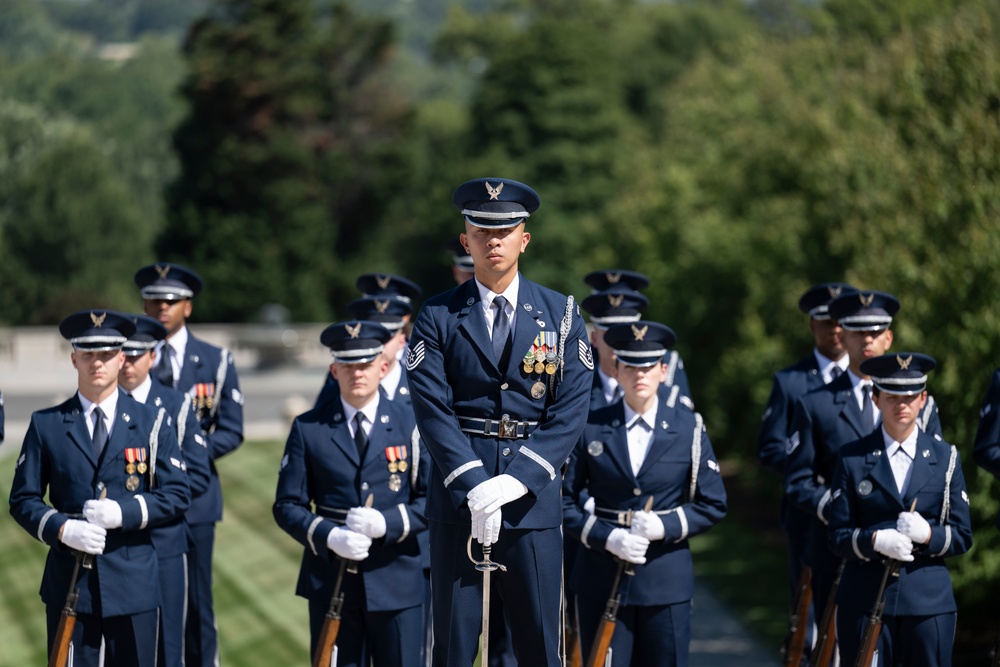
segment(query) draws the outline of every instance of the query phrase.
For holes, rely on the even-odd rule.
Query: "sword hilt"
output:
[[[491,572],[496,570],[507,571],[506,566],[491,560],[492,545],[482,546],[483,560],[480,561],[475,559],[472,554],[472,549],[473,537],[470,535],[467,545],[467,554],[469,559],[474,565],[476,570],[482,572]]]

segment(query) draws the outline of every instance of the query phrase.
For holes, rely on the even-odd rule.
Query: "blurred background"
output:
[[[196,269],[208,284],[195,303],[193,326],[235,349],[243,384],[260,384],[257,438],[276,451],[259,464],[274,478],[286,416],[318,392],[325,363],[315,332],[342,315],[358,274],[373,271],[406,275],[431,295],[452,285],[446,240],[463,230],[449,195],[465,179],[494,175],[526,181],[542,196],[521,270],[532,279],[582,299],[588,291],[581,277],[594,269],[629,268],[651,276],[649,317],[671,325],[735,503],[729,522],[749,542],[738,564],[720,561],[716,588],[740,605],[768,643],[781,631],[785,593],[781,571],[765,603],[747,594],[758,568],[784,557],[777,523],[778,481],[754,462],[756,434],[773,373],[804,355],[811,342],[796,300],[811,283],[840,280],[900,297],[894,350],[921,350],[939,359],[929,387],[940,407],[945,438],[959,446],[972,501],[976,546],[950,563],[960,606],[956,664],[981,664],[1000,627],[1000,537],[993,525],[1000,503],[997,484],[970,461],[979,405],[1000,355],[1000,10],[995,0],[352,0],[0,0],[0,381],[13,423],[71,393],[74,376],[65,358],[58,392],[44,378],[41,360],[68,357],[51,327],[70,311],[97,305],[135,312],[142,306],[131,278],[136,268],[154,260],[174,260]],[[24,581],[25,599],[0,586],[0,637],[42,608],[35,595],[44,550],[1,518],[0,577]],[[250,475],[241,453],[223,462],[224,485],[246,478],[269,531],[269,487]],[[6,494],[19,438],[14,428],[0,456],[0,489]],[[295,544],[277,537],[278,546],[297,559]],[[276,586],[290,599],[291,579]]]

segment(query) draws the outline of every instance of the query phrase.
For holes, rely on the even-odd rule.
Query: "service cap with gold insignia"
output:
[[[103,351],[120,349],[127,339],[135,333],[135,325],[127,315],[105,309],[93,309],[72,314],[63,319],[59,326],[59,332],[76,350],[95,351]]]
[[[331,324],[321,333],[320,340],[323,345],[330,348],[335,363],[366,363],[372,361],[382,353],[384,344],[392,337],[393,333],[380,324],[375,322],[355,320]]]
[[[421,288],[412,281],[397,275],[376,273],[370,273],[359,276],[356,281],[356,287],[366,296],[375,296],[397,300],[410,305],[412,311],[414,302],[420,299],[423,293]]]
[[[854,331],[878,331],[889,327],[900,306],[898,299],[890,294],[876,291],[856,291],[842,294],[829,303],[828,308],[829,319],[837,320],[843,329]]]
[[[661,362],[668,349],[672,347],[676,341],[676,335],[672,329],[662,324],[644,320],[640,320],[635,322],[615,325],[607,329],[603,339],[614,352],[619,362],[626,365],[640,367],[649,367]]]
[[[350,302],[347,306],[348,313],[355,319],[376,322],[393,332],[401,330],[414,310],[410,304],[389,297],[375,296],[365,296]]]
[[[649,303],[647,298],[639,292],[624,286],[590,294],[581,303],[583,310],[587,312],[593,325],[602,330],[616,324],[634,322],[641,319],[641,312]]]
[[[799,310],[816,320],[830,320],[829,305],[831,301],[843,295],[856,292],[856,288],[847,283],[839,282],[830,282],[814,285],[807,290],[799,300],[798,305]]]
[[[610,269],[590,272],[584,277],[584,281],[595,293],[615,289],[626,289],[640,291],[648,287],[650,282],[648,277],[641,273],[622,269]]]
[[[909,352],[887,354],[865,360],[860,367],[861,372],[870,376],[873,383],[878,390],[888,394],[911,395],[925,391],[928,373],[936,367],[935,359],[925,354]]]
[[[517,181],[501,178],[480,178],[465,182],[456,189],[452,196],[452,202],[461,212],[467,222],[477,227],[492,228],[508,228],[515,227],[525,221],[540,205],[540,197],[531,187]]]
[[[135,333],[129,337],[122,347],[126,356],[137,357],[154,348],[158,342],[166,338],[166,328],[158,321],[144,314],[133,314],[129,316],[135,325]]]
[[[203,281],[195,272],[181,265],[168,262],[161,262],[140,268],[134,276],[134,281],[140,289],[141,296],[145,299],[156,300],[179,300],[192,298],[200,292],[203,286]]]

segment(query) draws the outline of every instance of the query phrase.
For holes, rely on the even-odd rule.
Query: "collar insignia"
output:
[[[495,188],[491,186],[490,182],[484,182],[489,195],[491,201],[494,200],[498,200],[504,186],[502,182]]]
[[[904,360],[901,356],[897,355],[896,358],[901,370],[907,370],[912,360],[912,354]]]
[[[391,276],[387,275],[384,276],[380,275],[376,275],[376,281],[378,285],[382,290],[387,289],[391,281]]]
[[[634,337],[636,341],[643,341],[646,334],[648,330],[648,324],[641,329],[637,328],[634,324],[631,327]]]
[[[609,305],[613,308],[619,308],[622,303],[624,298],[624,294],[614,296],[616,295],[608,295]]]
[[[863,293],[858,295],[861,303],[863,307],[869,307],[872,303],[875,296],[873,292],[866,296]]]
[[[102,313],[99,317],[91,310],[90,317],[95,327],[101,328],[106,318],[106,313]]]
[[[351,339],[355,339],[359,337],[361,326],[362,326],[360,322],[355,326],[345,325],[345,328]]]
[[[170,265],[154,265],[155,270],[162,280],[166,280],[170,272]]]

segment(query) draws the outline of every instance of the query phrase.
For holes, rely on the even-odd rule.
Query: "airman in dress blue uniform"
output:
[[[681,666],[688,664],[693,573],[688,538],[704,533],[726,514],[726,496],[718,464],[700,416],[682,403],[665,401],[659,387],[664,372],[662,358],[675,341],[674,331],[658,323],[643,320],[611,326],[603,338],[616,357],[617,372],[625,399],[593,412],[568,464],[562,488],[566,531],[582,542],[570,580],[570,588],[576,593],[583,649],[591,648],[620,562],[640,565],[620,588],[622,597],[610,654],[610,665]],[[583,497],[594,498],[594,512],[585,510]],[[649,497],[654,501],[647,512],[643,509]]]
[[[243,398],[231,353],[195,337],[187,328],[186,321],[193,309],[193,298],[202,290],[202,280],[194,271],[174,263],[159,263],[140,268],[133,278],[144,300],[144,312],[166,326],[168,339],[155,350],[159,356],[158,368],[153,371],[154,380],[191,396],[200,425],[207,437],[211,476],[208,491],[194,498],[186,516],[190,538],[188,557],[188,621],[186,625],[185,660],[186,667],[217,667],[220,659],[212,593],[212,559],[215,537],[215,522],[222,520],[223,498],[215,461],[237,449],[243,442]]]
[[[923,431],[917,424],[919,411],[926,400],[927,373],[936,365],[931,357],[917,353],[903,352],[868,359],[860,366],[863,373],[871,376],[882,417],[882,426],[864,438],[843,446],[833,477],[829,510],[830,547],[847,562],[838,592],[837,632],[844,664],[855,664],[866,618],[873,606],[888,560],[895,561],[897,576],[890,576],[884,592],[885,606],[875,665],[905,665],[909,667],[949,667],[958,615],[945,558],[965,553],[972,545],[969,502],[957,448]]]
[[[346,309],[353,319],[379,322],[395,334],[384,346],[384,354],[390,367],[381,383],[390,400],[401,400],[409,407],[411,402],[405,371],[401,362],[404,354],[415,302],[422,294],[422,290],[413,282],[401,277],[387,274],[364,274],[357,279],[356,285],[365,295],[349,303]],[[314,407],[339,396],[339,390],[332,372],[328,374]]]
[[[111,311],[93,310],[71,314],[60,323],[60,332],[73,346],[72,360],[78,374],[78,394],[58,406],[33,413],[17,463],[10,498],[10,511],[15,520],[31,535],[50,546],[40,591],[46,610],[50,652],[75,566],[89,553],[92,568],[79,568],[77,618],[70,646],[70,664],[90,666],[104,665],[130,667],[155,666],[157,655],[157,608],[160,603],[157,560],[149,528],[176,519],[189,506],[190,494],[174,429],[168,427],[166,410],[140,404],[118,388],[118,371],[123,362],[122,345],[135,329],[128,317]]]
[[[763,416],[757,443],[757,455],[759,463],[783,476],[785,469],[785,448],[791,431],[793,411],[797,402],[803,395],[828,383],[846,371],[849,359],[843,343],[843,331],[838,322],[829,317],[829,302],[843,293],[857,291],[853,286],[839,281],[811,286],[798,301],[799,310],[809,316],[809,327],[813,337],[814,345],[812,352],[796,363],[775,374],[772,390]],[[781,524],[788,538],[790,601],[794,605],[803,566],[803,557],[811,519],[806,513],[794,510],[783,496],[781,507]]]
[[[823,613],[839,562],[828,548],[827,527],[832,475],[839,449],[842,445],[868,435],[874,430],[879,414],[871,399],[871,380],[861,369],[862,361],[887,353],[894,337],[890,325],[900,305],[894,296],[880,291],[843,293],[828,305],[830,317],[839,322],[844,331],[843,340],[849,356],[848,370],[827,384],[806,394],[797,404],[792,418],[792,430],[786,445],[785,493],[787,502],[812,517],[803,563],[811,567],[813,603],[817,614]],[[940,435],[940,423],[929,399],[918,422],[928,433]]]
[[[616,269],[590,272],[583,279],[594,291],[582,301],[581,306],[588,314],[593,327],[590,336],[597,368],[591,393],[591,410],[599,409],[616,401],[621,395],[614,377],[615,361],[612,353],[603,342],[603,333],[608,327],[616,324],[634,322],[641,318],[641,312],[648,304],[648,300],[640,291],[649,285],[649,279],[643,274],[631,270]],[[663,383],[665,391],[664,398],[669,398],[669,392],[675,392],[675,400],[683,400],[693,409],[690,387],[682,359],[677,351],[669,350],[663,360],[665,373]]]
[[[166,329],[160,323],[145,315],[131,315],[136,331],[123,345],[125,360],[119,375],[119,386],[138,402],[166,410],[169,426],[175,429],[192,496],[202,495],[208,488],[211,477],[206,438],[196,417],[191,397],[152,380],[150,370],[156,366],[155,346],[166,338]],[[159,656],[157,664],[169,667],[182,667],[187,599],[187,557],[189,538],[185,516],[179,516],[175,519],[152,529],[152,539],[158,559],[161,602],[159,624]]]
[[[575,300],[530,282],[518,273],[518,258],[531,240],[523,225],[540,204],[537,194],[527,185],[498,177],[469,181],[454,191],[453,202],[465,218],[463,241],[474,259],[476,279],[426,301],[417,318],[406,362],[418,426],[434,461],[427,501],[431,543],[435,665],[469,665],[476,658],[483,599],[482,580],[466,553],[470,527],[476,542],[493,548],[492,558],[508,568],[492,574],[492,594],[502,598],[518,664],[559,666],[562,547],[559,473],[584,427],[594,360]]]
[[[340,667],[419,667],[422,641],[421,613],[424,591],[417,534],[426,529],[424,514],[427,469],[411,410],[388,399],[378,384],[387,367],[382,347],[394,334],[375,322],[349,321],[330,325],[320,338],[332,351],[340,396],[294,419],[281,463],[273,512],[278,525],[305,546],[296,592],[309,601],[311,650],[314,655],[341,559],[356,562],[357,574],[346,574],[342,584],[344,610],[337,642],[336,664]]]

